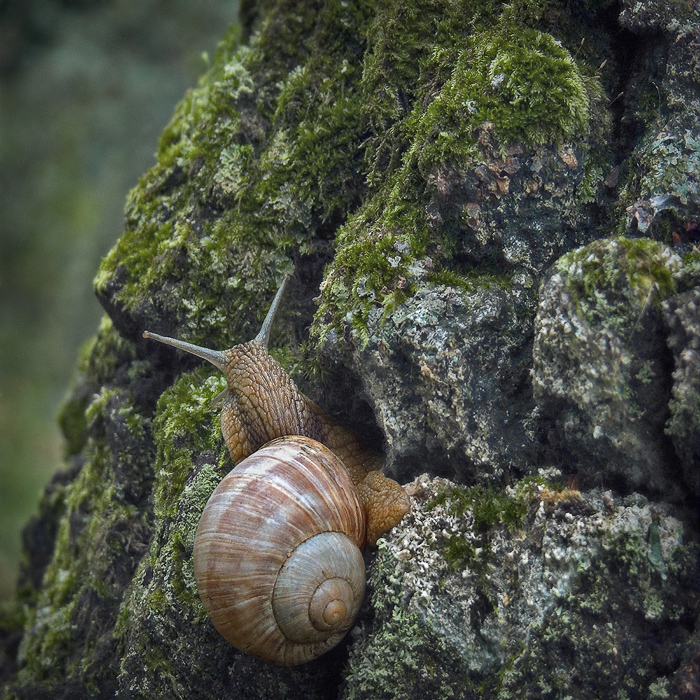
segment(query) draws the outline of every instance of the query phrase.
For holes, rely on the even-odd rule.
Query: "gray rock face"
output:
[[[360,630],[352,651],[343,698],[517,698],[540,697],[612,698],[617,697],[684,697],[679,691],[694,646],[687,625],[694,619],[698,569],[697,546],[686,544],[684,527],[667,506],[652,503],[637,495],[618,499],[611,492],[558,489],[533,481],[502,493],[458,487],[448,481],[423,475],[409,485],[415,504],[402,526],[382,543],[370,573],[372,606],[376,615],[371,628]]]
[[[444,228],[456,230],[454,256],[463,264],[484,264],[525,276],[541,274],[560,254],[595,237],[594,210],[580,193],[587,188],[584,151],[572,145],[558,147],[550,145],[533,148],[515,145],[505,153],[494,137],[492,123],[478,128],[476,135],[481,147],[480,157],[468,168],[442,167],[429,174],[426,180],[426,188],[431,197],[426,209],[428,225],[434,229]]]
[[[670,436],[683,469],[686,484],[694,495],[700,495],[700,289],[696,288],[687,292],[672,297],[664,303],[664,316],[670,329],[668,343],[673,353],[675,364],[673,379],[672,397],[669,406],[671,415],[665,431]]]
[[[511,469],[525,470],[533,449],[533,439],[522,419],[533,408],[529,374],[534,306],[531,290],[506,284],[500,287],[486,279],[483,286],[466,292],[448,287],[424,287],[381,324],[379,313],[369,321],[374,330],[365,347],[355,349],[352,359],[353,367],[362,368],[363,380],[387,444],[387,470],[403,478],[414,476],[430,464],[431,473],[447,475],[470,483],[500,482]]]
[[[533,357],[533,385],[535,398],[545,418],[551,420],[556,434],[550,437],[560,445],[569,466],[586,484],[613,485],[629,489],[645,488],[677,500],[682,495],[676,458],[664,433],[671,390],[670,367],[661,302],[673,288],[673,276],[681,267],[681,259],[669,250],[650,241],[601,240],[562,257],[544,281],[538,312]]]

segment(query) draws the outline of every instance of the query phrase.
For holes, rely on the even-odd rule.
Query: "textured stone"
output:
[[[469,292],[448,287],[423,288],[382,321],[379,314],[370,314],[369,327],[372,331],[365,347],[355,347],[351,363],[360,371],[387,445],[387,470],[405,479],[414,476],[430,464],[431,473],[444,475],[469,483],[501,482],[511,470],[527,471],[535,446],[526,421],[533,404],[529,376],[534,308],[532,290],[485,278]]]
[[[681,260],[668,249],[650,241],[620,239],[609,241],[600,240],[564,256],[552,269],[542,286],[533,354],[533,385],[535,398],[545,418],[551,422],[556,433],[549,438],[559,444],[569,470],[577,474],[582,484],[646,489],[676,500],[682,497],[677,460],[664,433],[671,390],[670,365],[660,302],[674,289],[674,276],[681,267]]]
[[[695,366],[684,360],[697,335],[691,308],[700,279],[691,155],[685,149],[666,178],[661,150],[647,147],[659,115],[647,101],[654,82],[667,103],[674,144],[694,149],[691,125],[698,93],[692,72],[682,75],[678,51],[690,50],[698,29],[697,13],[672,5],[650,40],[626,46],[638,26],[621,32],[612,4],[515,4],[424,2],[305,3],[272,0],[244,6],[246,46],[229,33],[199,87],[186,95],[160,140],[157,163],[128,197],[124,235],[105,259],[95,282],[107,314],[63,412],[73,467],[59,489],[47,492],[35,531],[53,540],[33,557],[45,567],[42,579],[27,576],[15,604],[24,628],[7,700],[28,697],[348,698],[685,697],[695,682],[698,596],[697,504],[682,478],[693,484]],[[246,657],[218,639],[199,601],[192,575],[192,533],[211,488],[231,467],[210,402],[224,387],[217,372],[139,337],[145,327],[219,349],[253,337],[281,276],[295,273],[273,337],[273,353],[321,408],[359,430],[373,447],[387,447],[387,471],[404,481],[429,471],[411,485],[416,507],[367,560],[372,591],[354,628],[336,650],[307,666],[279,670]],[[642,230],[624,213],[648,196],[688,203]]]
[[[664,316],[670,328],[668,343],[673,353],[675,365],[669,418],[666,431],[670,436],[682,466],[686,484],[696,496],[700,494],[700,289],[696,288],[690,291],[672,297],[664,303]]]
[[[648,697],[654,687],[666,689],[672,698],[683,679],[675,670],[695,647],[686,628],[693,619],[700,562],[698,545],[687,541],[684,527],[668,506],[651,503],[637,493],[621,499],[599,489],[583,492],[553,487],[544,479],[501,492],[474,492],[441,479],[423,475],[409,485],[415,503],[402,528],[386,537],[369,572],[374,617],[372,628],[361,631],[351,653],[344,698],[516,698],[565,696],[580,698]],[[488,498],[500,507],[487,510],[482,506]],[[517,518],[508,509],[521,507]]]

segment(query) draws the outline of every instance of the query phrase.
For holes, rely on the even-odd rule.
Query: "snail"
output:
[[[195,536],[194,571],[201,601],[214,626],[232,645],[253,656],[281,666],[308,662],[335,646],[353,624],[364,596],[365,574],[362,550],[398,523],[410,507],[404,488],[381,473],[382,456],[363,446],[358,434],[331,418],[303,393],[267,351],[271,326],[288,280],[286,276],[255,339],[223,351],[215,351],[146,331],[142,335],[208,360],[224,373],[228,387],[213,400],[222,404],[220,419],[223,437],[235,466],[214,491],[206,505]]]

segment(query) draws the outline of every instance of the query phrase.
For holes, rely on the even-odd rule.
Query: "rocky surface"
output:
[[[445,2],[289,3],[269,1],[243,5],[243,46],[231,31],[198,89],[186,95],[159,143],[158,162],[128,198],[125,234],[102,264],[95,287],[107,314],[82,362],[61,419],[71,452],[68,470],[56,476],[26,533],[27,566],[14,607],[3,613],[9,700],[40,697],[461,698],[695,698],[700,685],[698,503],[698,203],[696,162],[699,16],[696,7],[681,5],[591,3],[575,11],[563,2],[461,5]],[[252,338],[283,273],[296,272],[276,332],[274,353],[323,409],[361,430],[372,446],[386,448],[386,471],[411,486],[412,511],[367,557],[370,591],[356,626],[336,650],[305,666],[278,670],[231,649],[209,624],[195,590],[192,565],[193,532],[209,493],[231,466],[210,401],[223,389],[221,376],[194,361],[140,339],[144,327],[217,348]]]
[[[698,470],[698,461],[700,454],[700,292],[697,288],[670,298],[664,305],[664,314],[670,330],[668,344],[674,355],[675,369],[673,373],[673,382],[672,395],[669,405],[670,417],[667,424],[666,431],[673,443],[683,470],[686,484],[696,496],[700,493],[700,470]]]
[[[461,697],[671,697],[679,696],[698,641],[690,634],[697,604],[697,544],[684,545],[684,526],[668,506],[652,503],[637,494],[619,499],[610,491],[581,491],[548,485],[545,478],[534,479],[499,493],[478,487],[464,489],[446,480],[423,475],[409,485],[415,506],[399,528],[380,547],[371,574],[372,625],[359,631],[351,655],[343,698]]]
[[[553,422],[553,433],[547,439],[565,447],[568,466],[580,476],[581,482],[615,484],[621,489],[645,489],[678,501],[683,488],[677,456],[663,434],[669,415],[672,364],[667,344],[668,329],[663,322],[661,301],[675,289],[674,278],[682,263],[679,257],[650,240],[619,239],[610,241],[601,240],[564,256],[554,267],[543,284],[533,354],[533,384],[535,397],[543,415]]]

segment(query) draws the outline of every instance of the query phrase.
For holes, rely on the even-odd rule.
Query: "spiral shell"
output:
[[[354,622],[364,594],[365,572],[361,550],[365,542],[365,518],[352,482],[341,462],[329,449],[314,440],[299,436],[289,436],[272,441],[236,466],[215,489],[204,510],[195,538],[194,569],[201,600],[216,629],[234,646],[251,655],[278,665],[300,664],[313,659],[336,645]]]

